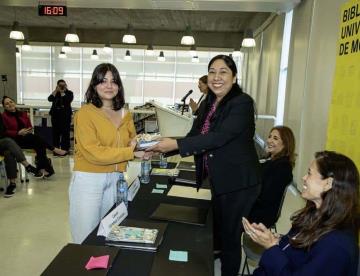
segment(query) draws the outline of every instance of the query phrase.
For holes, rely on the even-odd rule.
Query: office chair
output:
[[[252,240],[245,232],[243,235],[243,240],[242,247],[245,254],[245,258],[243,268],[240,276],[244,276],[245,268],[246,270],[248,275],[250,275],[250,270],[248,262],[248,259],[256,264],[258,264],[261,258],[262,254],[265,250],[263,247],[252,241]],[[287,191],[288,188],[292,182],[290,182],[286,187],[284,190],[282,197],[277,214],[276,218],[276,222],[269,228],[272,229],[276,234],[277,232],[276,223],[280,217],[282,208]]]

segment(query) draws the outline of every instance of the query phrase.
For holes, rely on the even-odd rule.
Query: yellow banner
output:
[[[356,164],[360,170],[360,0],[350,0],[342,6],[341,13],[340,27],[337,48],[336,66],[333,87],[332,99],[330,107],[326,149],[330,150],[334,150],[342,153],[350,157]]]

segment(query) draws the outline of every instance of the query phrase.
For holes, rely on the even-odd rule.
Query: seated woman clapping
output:
[[[36,163],[37,167],[44,175],[44,177],[49,177],[55,173],[50,160],[46,154],[46,148],[54,152],[59,155],[65,155],[66,151],[56,148],[46,143],[42,138],[35,134],[33,134],[33,129],[29,118],[26,112],[18,111],[16,108],[16,104],[14,100],[7,96],[3,96],[2,103],[5,110],[2,115],[2,117],[5,129],[5,135],[14,139],[18,145],[22,148],[30,148],[35,150],[36,154]]]
[[[307,173],[303,178],[303,190],[301,195],[307,202],[305,207],[292,216],[292,228],[286,236],[280,237],[273,233],[261,223],[251,223],[243,217],[243,227],[252,240],[266,248],[260,260],[259,267],[255,270],[253,275],[298,275],[305,276],[330,275],[353,276],[357,275],[357,270],[359,251],[357,242],[358,228],[356,221],[358,217],[359,183],[359,172],[351,159],[339,153],[328,151],[323,151],[315,154],[315,159],[311,163]]]

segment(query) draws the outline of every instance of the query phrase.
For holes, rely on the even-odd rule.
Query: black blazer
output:
[[[200,187],[205,176],[203,170],[203,155],[208,154],[209,177],[214,193],[218,195],[250,187],[259,184],[258,175],[258,161],[253,138],[255,130],[254,105],[253,99],[248,95],[242,92],[238,86],[234,85],[232,89],[222,100],[219,104],[210,122],[210,129],[208,133],[204,135],[201,134],[201,129],[211,104],[215,99],[214,95],[210,91],[206,100],[202,102],[199,108],[199,115],[194,122],[192,128],[185,138],[177,139],[180,156],[187,156],[194,155],[196,170],[196,179],[198,187]]]
[[[71,103],[73,100],[73,92],[69,90],[66,89],[64,92],[65,94],[66,95],[62,96],[58,92],[55,96],[51,94],[49,95],[48,100],[48,101],[53,103],[52,104],[49,114],[52,116],[64,116],[71,117],[72,112]]]
[[[248,218],[250,222],[263,223],[267,227],[273,226],[276,222],[279,209],[282,198],[286,188],[289,185],[293,178],[292,171],[292,167],[288,157],[281,157],[274,160],[267,160],[265,163],[261,164],[261,173],[262,183],[261,190],[260,194],[255,203],[252,209]]]

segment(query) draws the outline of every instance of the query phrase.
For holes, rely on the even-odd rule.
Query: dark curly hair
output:
[[[124,94],[124,90],[121,79],[119,73],[117,69],[113,64],[107,63],[100,64],[94,69],[90,83],[85,95],[85,99],[86,103],[91,103],[97,107],[100,108],[103,104],[96,90],[96,86],[103,81],[107,72],[109,71],[113,74],[114,81],[118,86],[118,93],[113,99],[113,110],[119,110],[123,107],[125,103]]]

